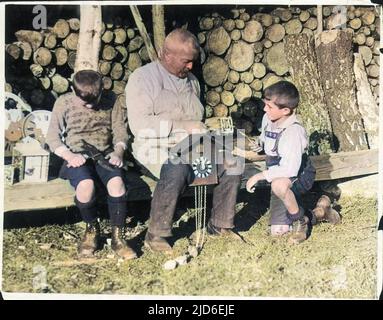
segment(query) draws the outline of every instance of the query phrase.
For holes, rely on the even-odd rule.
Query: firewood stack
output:
[[[305,33],[315,36],[318,26],[317,7],[302,9],[297,7],[268,9],[257,7],[257,12],[251,12],[244,9],[234,9],[226,16],[216,13],[199,17],[199,26],[198,39],[204,50],[202,73],[205,84],[206,117],[219,117],[231,115],[237,127],[244,129],[249,134],[257,134],[260,128],[261,120],[263,115],[261,98],[263,89],[281,79],[292,80],[285,52],[285,40],[288,35],[295,35]],[[379,99],[379,21],[378,12],[372,7],[359,7],[349,6],[344,15],[346,23],[344,27],[353,32],[354,52],[359,52],[363,58],[370,86],[377,104]],[[335,17],[337,13],[335,6],[323,6],[323,31],[337,28],[337,21]],[[247,102],[252,98],[252,103]]]
[[[35,109],[52,109],[55,99],[70,90],[70,82],[75,64],[80,22],[76,17],[68,20],[60,19],[54,25],[43,32],[27,30],[20,30],[15,33],[17,41],[6,45],[7,60],[6,75],[6,90],[19,94]],[[118,95],[123,93],[130,74],[138,67],[148,62],[149,58],[142,38],[136,29],[122,24],[122,19],[116,18],[114,24],[103,24],[101,53],[100,54],[99,71],[103,76],[105,88],[113,90]]]

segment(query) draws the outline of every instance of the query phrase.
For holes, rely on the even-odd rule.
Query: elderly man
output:
[[[126,97],[129,126],[134,136],[132,147],[134,157],[143,167],[159,180],[153,194],[148,231],[145,240],[145,245],[154,251],[171,252],[172,248],[165,238],[172,236],[171,230],[172,222],[178,198],[193,180],[194,176],[190,165],[183,163],[175,164],[168,160],[168,153],[169,149],[189,134],[206,132],[206,128],[202,121],[204,109],[199,99],[200,91],[198,80],[190,71],[199,54],[199,47],[196,37],[188,31],[181,29],[175,29],[167,36],[159,56],[159,60],[148,64],[135,70],[130,77],[126,89]],[[240,181],[240,172],[228,174],[227,166],[225,164],[218,165],[218,185],[214,188],[212,213],[208,225],[208,233],[218,235],[227,234],[232,235],[236,199]]]

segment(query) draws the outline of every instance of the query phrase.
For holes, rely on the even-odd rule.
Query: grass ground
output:
[[[377,207],[376,200],[357,197],[343,198],[338,202],[343,218],[342,224],[336,226],[325,223],[314,226],[308,240],[297,246],[289,245],[286,237],[274,239],[267,234],[268,217],[267,202],[267,193],[259,191],[257,198],[241,192],[237,206],[236,225],[239,232],[247,241],[246,243],[226,238],[209,238],[199,256],[193,259],[187,264],[170,271],[163,269],[163,265],[169,258],[163,255],[151,253],[142,246],[146,225],[148,202],[138,203],[134,211],[139,215],[130,224],[128,231],[129,242],[139,253],[139,259],[125,262],[117,259],[107,245],[98,253],[95,259],[83,261],[76,258],[76,245],[84,229],[83,223],[56,225],[45,225],[37,227],[12,228],[4,230],[3,273],[3,292],[42,292],[103,294],[158,295],[276,297],[341,298],[374,299],[376,288],[376,225]],[[174,228],[174,257],[186,253],[195,224],[190,211],[184,212],[194,204],[186,199],[180,206]],[[109,235],[108,226],[104,223],[105,238]]]

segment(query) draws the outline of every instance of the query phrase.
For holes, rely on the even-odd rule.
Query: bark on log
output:
[[[379,121],[376,120],[380,118],[379,117],[378,107],[376,103],[369,84],[366,71],[364,65],[363,60],[360,54],[356,53],[354,55],[354,72],[356,81],[357,93],[357,99],[360,113],[361,113],[363,120],[364,127],[367,135],[368,144],[370,148],[378,148],[379,144]]]
[[[70,32],[70,28],[68,23],[67,21],[63,19],[59,19],[55,24],[52,30],[52,31],[58,38],[63,39],[67,37]]]
[[[214,87],[218,86],[222,84],[226,81],[228,75],[229,69],[228,64],[221,58],[214,56],[210,56],[205,63],[202,68],[203,77],[206,83],[210,86]]]
[[[165,38],[166,33],[165,32],[165,25],[164,6],[162,5],[152,5],[152,11],[153,31],[154,45],[157,52],[159,52],[160,48],[162,48]]]
[[[354,42],[360,46],[364,44],[365,44],[366,40],[366,37],[364,33],[357,33],[353,39]]]
[[[370,25],[374,23],[375,19],[375,14],[373,10],[368,10],[370,11],[366,11],[361,17],[361,19],[364,25]]]
[[[227,91],[231,91],[230,92],[234,90],[235,89],[235,85],[228,81],[223,85],[223,90]]]
[[[229,47],[231,42],[231,39],[229,35],[223,27],[219,27],[210,32],[207,38],[206,49],[211,52],[212,52],[217,55],[221,55],[225,53]]]
[[[77,54],[74,71],[76,72],[81,70],[88,69],[98,71],[98,66],[101,43],[102,17],[101,12],[101,6],[92,5],[80,5],[80,28],[78,41]]]
[[[297,111],[301,116],[303,123],[314,149],[308,150],[313,154],[323,153],[327,151],[331,152],[333,148],[332,129],[329,113],[326,106],[324,96],[324,92],[321,85],[314,47],[314,38],[305,34],[298,35],[290,35],[285,38],[285,52],[293,82],[296,86],[300,94],[300,102]]]
[[[258,41],[262,38],[263,34],[263,28],[261,24],[257,21],[254,20],[246,22],[245,27],[241,32],[242,39],[247,42],[252,43]]]
[[[273,42],[277,42],[281,41],[284,37],[286,32],[285,33],[285,28],[280,24],[274,24],[267,29],[265,34],[266,38]]]
[[[43,42],[43,36],[40,32],[27,30],[20,30],[16,32],[15,35],[18,41],[23,41],[28,42],[31,44],[33,51],[35,51],[40,47]]]
[[[261,42],[255,42],[253,45],[253,49],[256,54],[263,52],[263,43]]]
[[[51,79],[48,77],[42,77],[40,78],[39,78],[41,85],[42,88],[46,90],[50,90],[51,88]]]
[[[237,29],[241,30],[245,28],[245,22],[243,20],[237,19],[235,21],[235,25]]]
[[[22,55],[21,58],[26,61],[28,61],[31,59],[33,52],[33,51],[32,47],[30,43],[25,41],[20,41],[13,43],[20,47],[22,51]]]
[[[333,131],[339,142],[339,151],[345,151],[362,150],[367,148],[367,143],[360,113],[357,107],[355,92],[355,83],[353,75],[352,34],[348,32],[340,30],[331,30],[319,34],[316,43],[316,50],[318,62],[318,68],[320,72],[320,76],[325,95],[326,104],[329,110]]]
[[[303,26],[308,29],[313,30],[318,29],[316,28],[320,29],[318,27],[318,20],[315,18],[312,17],[310,18],[305,22]],[[319,33],[319,29],[318,31]]]
[[[268,68],[273,71],[278,75],[284,75],[288,70],[288,64],[286,60],[284,48],[284,43],[281,42],[274,45],[267,51],[266,56],[266,63]]]
[[[309,11],[305,10],[303,10],[299,15],[299,19],[301,22],[305,22],[310,18],[310,14]]]
[[[254,90],[253,93],[254,96],[254,91],[256,92],[261,91],[263,86],[263,84],[261,80],[259,79],[255,79],[250,83],[250,87]]]
[[[269,86],[273,84],[282,80],[283,80],[283,78],[278,76],[273,73],[268,73],[262,80],[263,85],[263,89],[265,89]]]
[[[225,58],[229,65],[231,69],[241,72],[241,71],[245,71],[250,68],[253,63],[254,57],[254,53],[253,49],[251,45],[243,41],[239,41],[233,44],[229,50]]]
[[[33,59],[35,63],[39,64],[42,66],[46,66],[51,63],[52,57],[51,53],[47,48],[43,47],[40,47],[35,51]]]

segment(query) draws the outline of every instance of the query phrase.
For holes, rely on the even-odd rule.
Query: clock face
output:
[[[23,136],[25,137],[29,136],[37,140],[42,144],[45,144],[46,137],[48,130],[51,116],[51,112],[46,110],[36,110],[27,115],[24,120],[22,128]]]

